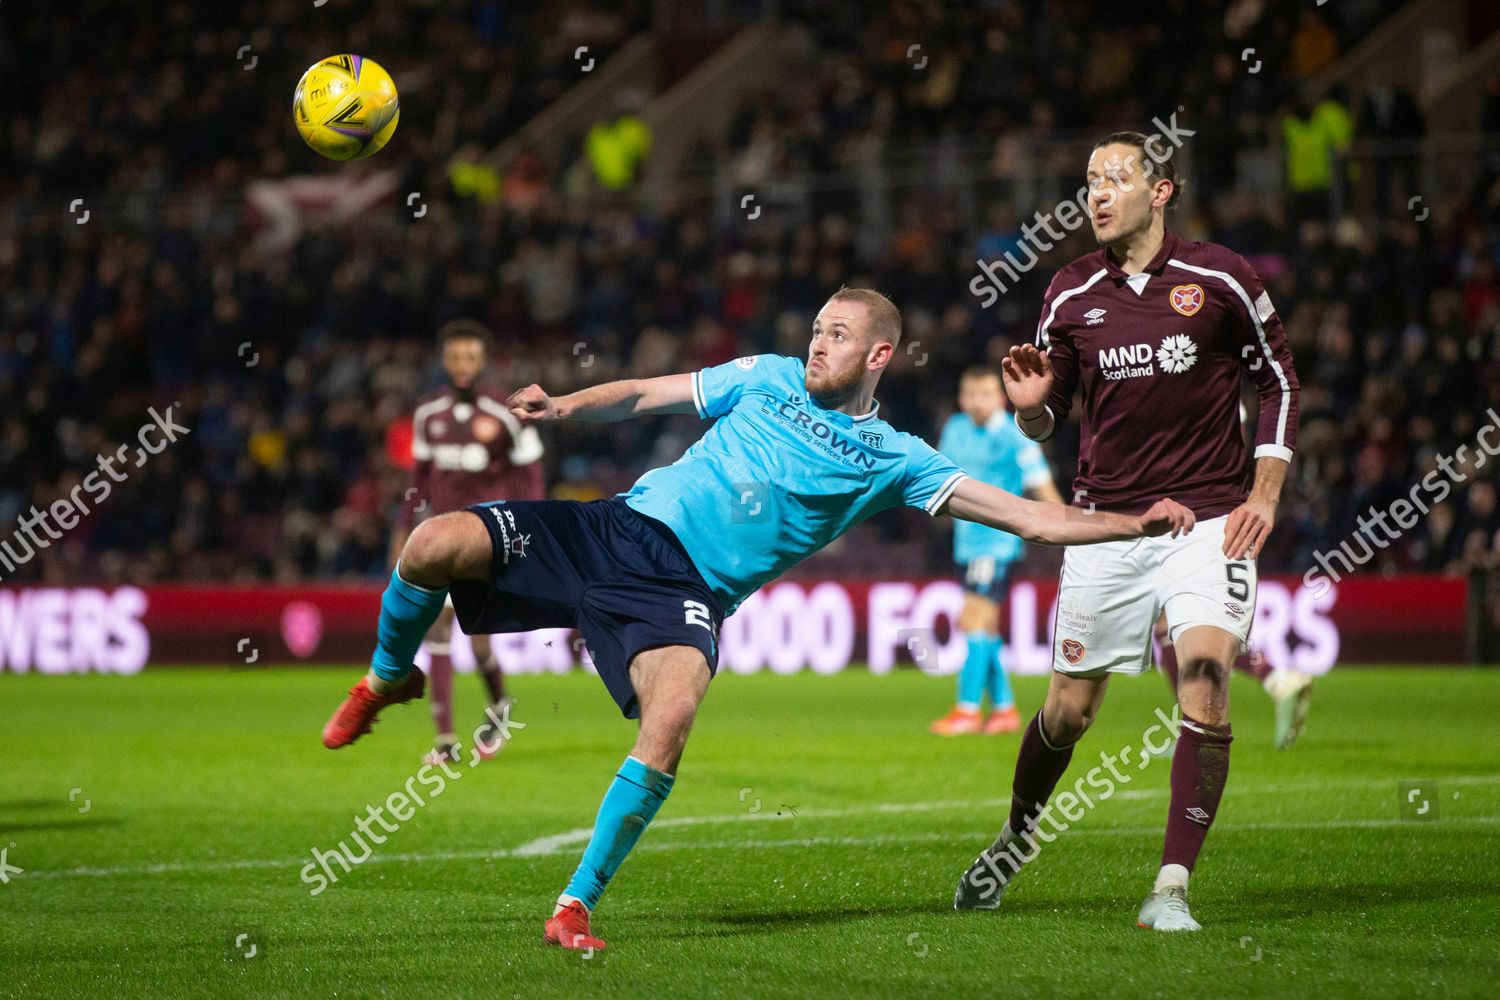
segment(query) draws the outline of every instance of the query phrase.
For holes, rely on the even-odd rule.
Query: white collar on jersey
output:
[[[1127,276],[1126,283],[1138,297],[1142,295],[1146,286],[1152,275],[1146,271]]]
[[[867,413],[855,416],[851,416],[851,420],[856,423],[867,421],[873,419],[877,416],[880,405],[878,401],[872,399],[872,407]]]

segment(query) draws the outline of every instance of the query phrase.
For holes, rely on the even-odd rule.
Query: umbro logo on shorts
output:
[[[1084,645],[1076,640],[1072,639],[1063,639],[1060,646],[1062,654],[1068,662],[1075,665],[1080,662],[1086,651]]]
[[[1231,617],[1237,620],[1243,616],[1245,609],[1239,604],[1232,602],[1225,602],[1225,607]]]

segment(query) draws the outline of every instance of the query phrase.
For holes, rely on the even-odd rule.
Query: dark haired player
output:
[[[873,392],[901,337],[901,314],[886,297],[866,289],[841,289],[823,306],[814,322],[807,358],[756,355],[694,373],[607,383],[554,399],[535,384],[513,395],[510,408],[522,419],[616,421],[647,414],[694,414],[716,422],[675,464],[648,472],[625,494],[603,501],[496,502],[433,518],[415,529],[384,594],[372,667],[323,730],[324,745],[339,748],[364,734],[382,707],[421,696],[422,680],[411,659],[451,588],[458,619],[469,633],[575,626],[582,632],[600,677],[626,716],[640,719],[638,738],[603,798],[585,854],[545,926],[544,941],[575,950],[605,946],[590,930],[590,915],[608,883],[672,789],[685,742],[716,665],[721,620],[759,587],[878,511],[904,505],[981,522],[1041,543],[1068,544],[1186,532],[1194,523],[1191,511],[1165,498],[1139,514],[1081,517],[1061,506],[1032,502],[970,478],[917,437],[896,431],[879,418]]]
[[[1096,144],[1086,168],[1093,231],[1102,248],[1059,270],[1046,292],[1036,344],[1014,348],[1002,364],[1005,385],[1023,431],[1037,440],[1048,436],[1082,391],[1083,413],[1074,504],[1085,509],[1131,514],[1148,508],[1152,497],[1168,493],[1193,509],[1200,520],[1192,536],[1108,543],[1069,551],[1065,554],[1055,625],[1053,671],[1045,703],[1025,731],[1016,765],[1011,813],[999,836],[961,878],[955,896],[956,908],[995,908],[1019,865],[1035,856],[1037,829],[1044,807],[1103,701],[1110,675],[1148,670],[1153,624],[1164,611],[1178,660],[1182,723],[1171,770],[1171,796],[1161,868],[1137,918],[1139,925],[1165,931],[1200,929],[1187,907],[1188,878],[1219,805],[1229,764],[1228,678],[1235,658],[1246,649],[1255,606],[1256,558],[1269,534],[1294,443],[1298,416],[1298,384],[1281,323],[1259,278],[1241,257],[1218,245],[1185,241],[1165,230],[1164,213],[1180,192],[1170,152],[1137,131],[1110,135]],[[1240,424],[1240,379],[1248,373],[1260,395],[1253,487],[1246,493],[1246,450]]]
[[[539,500],[545,497],[542,463],[543,446],[535,428],[523,426],[504,404],[505,396],[484,382],[490,333],[484,325],[472,320],[454,320],[440,327],[441,361],[449,383],[421,399],[413,416],[413,471],[392,540],[391,561],[393,567],[415,525],[429,517],[500,497],[518,500]],[[451,602],[445,605],[427,633],[432,710],[438,736],[426,759],[433,764],[456,758],[457,739],[453,724],[453,671],[451,655],[453,612]],[[489,730],[504,713],[506,698],[503,675],[486,635],[472,635],[470,641],[489,704],[483,729]],[[503,743],[487,734],[476,741],[475,752],[484,758],[493,755]]]

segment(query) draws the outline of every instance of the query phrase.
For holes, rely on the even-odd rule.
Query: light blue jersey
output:
[[[976,479],[1018,495],[1028,488],[1037,488],[1050,480],[1050,472],[1040,447],[1020,431],[1009,413],[998,409],[984,425],[978,425],[962,412],[953,415],[944,426],[938,446],[939,451]],[[954,519],[954,557],[956,563],[967,564],[981,557],[988,557],[1002,564],[1016,561],[1023,552],[1023,541],[1015,535],[980,524]]]
[[[675,464],[649,471],[623,496],[630,507],[667,525],[677,535],[704,579],[729,612],[761,586],[872,515],[898,505],[915,506],[935,516],[966,474],[919,438],[893,429],[875,411],[858,418],[822,407],[806,393],[802,359],[759,354],[692,374],[693,401],[701,418],[719,418]]]

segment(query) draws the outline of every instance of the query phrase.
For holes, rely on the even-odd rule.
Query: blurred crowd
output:
[[[602,57],[645,23],[640,4],[409,3],[358,12],[273,0],[224,8],[169,2],[162,18],[137,17],[135,5],[86,0],[59,12],[0,11],[0,102],[6,111],[0,177],[0,536],[28,509],[69,494],[96,461],[148,421],[148,407],[172,405],[191,434],[130,474],[104,505],[13,577],[64,581],[371,579],[381,574],[409,463],[400,429],[418,396],[441,381],[432,334],[448,318],[474,316],[495,330],[493,381],[562,391],[611,378],[690,370],[753,352],[803,353],[813,313],[840,284],[876,286],[905,310],[908,338],[880,390],[883,417],[932,441],[952,406],[959,371],[1031,338],[1043,289],[1055,268],[1094,246],[1076,233],[987,310],[969,288],[981,259],[996,259],[1045,201],[1019,178],[1061,177],[1070,193],[1081,181],[1086,136],[1180,114],[1191,195],[1168,223],[1184,237],[1222,241],[1254,262],[1286,323],[1303,386],[1301,445],[1262,571],[1300,571],[1465,443],[1466,480],[1368,569],[1456,572],[1494,560],[1500,529],[1495,462],[1476,468],[1474,436],[1500,398],[1500,202],[1492,182],[1434,197],[1422,221],[1406,208],[1418,177],[1402,158],[1374,158],[1363,175],[1298,172],[1297,155],[1347,152],[1358,138],[1422,135],[1410,94],[1314,92],[1310,83],[1394,6],[1377,0],[1330,5],[1244,0],[1223,7],[1167,1],[1142,18],[1078,3],[783,2],[784,84],[744,102],[723,143],[697,150],[688,170],[723,172],[735,191],[759,191],[767,209],[753,221],[692,188],[576,184],[572,165],[527,154],[492,176],[479,158],[575,81],[574,47],[587,43]],[[300,146],[289,120],[290,84],[316,58],[346,49],[376,54],[402,87],[403,121],[391,146],[364,165],[325,165]],[[679,454],[702,430],[697,420],[676,416],[601,427],[548,427],[547,478],[556,497],[604,497]],[[862,527],[813,565],[812,572],[946,572],[947,535],[917,512],[891,512]],[[273,224],[246,189],[303,175],[377,184],[382,195],[352,216],[307,215],[287,240],[265,239]],[[1066,494],[1078,439],[1072,424],[1046,446]],[[421,190],[429,211],[417,219],[398,193]],[[1500,97],[1489,96],[1486,122],[1500,133]],[[1248,74],[1239,53],[1251,46],[1266,65]]]

